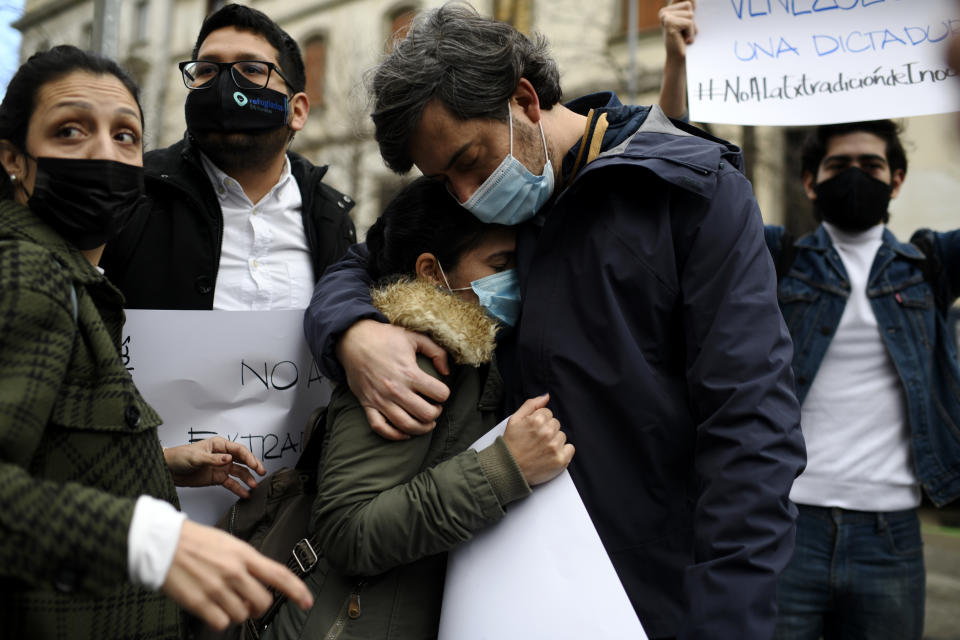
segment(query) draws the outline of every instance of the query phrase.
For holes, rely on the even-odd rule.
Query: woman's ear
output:
[[[8,140],[0,140],[0,163],[9,178],[20,180],[24,179],[27,169],[24,154],[20,152],[13,143]]]
[[[415,265],[415,272],[417,277],[432,281],[441,286],[447,286],[437,259],[432,253],[423,253],[418,256]]]

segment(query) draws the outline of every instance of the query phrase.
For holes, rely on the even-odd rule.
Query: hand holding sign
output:
[[[256,487],[256,480],[247,467],[262,476],[266,473],[263,463],[258,459],[242,444],[218,436],[189,444],[165,449],[164,457],[177,486],[190,486],[195,487],[221,485],[243,498],[250,496],[247,487]]]
[[[573,445],[566,442],[566,436],[560,428],[560,423],[546,407],[549,400],[549,393],[538,397],[529,399],[510,417],[503,437],[529,485],[533,486],[547,482],[562,472],[569,464],[575,452]]]

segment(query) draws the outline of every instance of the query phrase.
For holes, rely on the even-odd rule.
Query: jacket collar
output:
[[[86,285],[106,280],[103,276],[78,249],[62,237],[28,208],[11,200],[2,200],[0,204],[0,238],[8,238],[27,241],[47,249],[59,263],[67,269],[73,281]]]
[[[900,242],[888,228],[884,227],[882,235],[882,245],[894,253],[911,260],[923,260],[926,256],[913,244]],[[834,246],[824,225],[820,224],[813,232],[802,237],[795,243],[795,247],[822,252]]]
[[[498,326],[479,304],[468,302],[428,281],[419,279],[402,279],[384,286],[375,288],[371,291],[374,306],[384,314],[392,324],[414,331],[427,334],[450,354],[456,363],[477,366],[491,361],[493,354]]]
[[[668,183],[708,198],[715,193],[718,173],[728,167],[742,171],[742,155],[738,147],[687,124],[669,119],[658,106],[646,107],[624,106],[614,94],[607,92],[585,96],[568,103],[567,107],[578,112],[593,108],[597,114],[605,112],[611,129],[616,130],[619,123],[625,136],[613,139],[613,146],[607,146],[595,161],[583,169],[573,182],[585,173],[613,164],[630,164],[646,168]]]

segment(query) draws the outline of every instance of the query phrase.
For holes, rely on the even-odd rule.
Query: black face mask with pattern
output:
[[[268,88],[252,89],[237,87],[229,72],[219,73],[215,81],[215,86],[190,91],[185,102],[185,114],[188,131],[192,133],[221,132],[254,132],[278,129],[287,124],[288,100],[285,94]]]
[[[99,247],[118,235],[144,200],[144,175],[142,167],[109,160],[40,157],[35,160],[37,171],[32,193],[28,197],[27,206],[65,239],[82,251]]]
[[[857,167],[849,167],[831,178],[815,185],[816,198],[814,205],[819,217],[845,231],[863,231],[889,219],[888,209],[893,186],[871,176]]]

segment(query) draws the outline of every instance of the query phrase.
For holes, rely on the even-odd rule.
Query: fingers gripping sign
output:
[[[672,0],[669,5],[659,10],[659,17],[665,40],[668,58],[672,56],[684,57],[686,52],[686,45],[693,43],[698,32],[697,26],[694,20],[696,0],[686,0],[680,1]]]
[[[544,483],[559,475],[570,463],[575,451],[574,446],[567,442],[559,422],[548,408],[549,393],[526,401],[509,419],[503,438],[518,464],[527,482],[532,486]]]
[[[249,497],[248,487],[254,488],[258,483],[250,470],[262,476],[266,473],[263,463],[250,452],[244,445],[218,436],[185,445],[164,449],[164,457],[177,486],[204,486],[221,485],[241,497]]]

